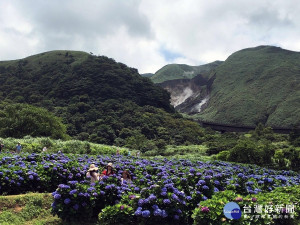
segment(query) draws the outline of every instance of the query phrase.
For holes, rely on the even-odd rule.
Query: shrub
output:
[[[192,217],[195,225],[219,225],[228,223],[229,224],[240,224],[242,225],[255,224],[259,225],[264,224],[269,224],[273,223],[278,224],[286,224],[295,225],[299,223],[299,215],[300,209],[296,207],[300,199],[300,193],[299,189],[296,185],[295,187],[291,187],[279,188],[274,191],[270,193],[261,193],[257,195],[252,195],[242,196],[238,195],[234,192],[229,190],[215,194],[211,199],[201,202],[200,203],[199,207],[194,210]],[[262,214],[270,215],[270,217],[266,216],[265,218],[253,216],[254,212],[252,210],[250,214],[243,213],[247,206],[253,209],[257,205],[271,205],[274,209],[276,205],[283,206],[290,205],[292,204],[296,205],[294,215],[293,213],[294,218],[287,218],[275,219],[279,215],[287,215],[283,212],[276,213],[275,208],[273,212],[267,211],[265,207],[262,208]],[[229,202],[236,202],[240,206],[242,213],[242,217],[237,220],[230,220],[225,217],[223,212],[224,206]]]
[[[223,151],[219,153],[218,153],[216,157],[217,157],[218,160],[227,161],[229,157],[230,153],[230,151]]]
[[[78,181],[69,181],[67,185],[63,184],[60,184],[55,192],[53,192],[54,202],[52,205],[52,213],[57,215],[61,218],[66,221],[81,221],[90,220],[97,217],[100,211],[106,206],[110,205],[114,205],[120,198],[118,195],[118,180],[114,177],[105,177],[105,182],[103,181],[98,182],[91,184],[84,182],[79,183]]]
[[[99,221],[98,225],[126,225],[133,224],[133,222],[135,219],[134,213],[134,209],[132,207],[125,204],[120,203],[115,205],[105,207],[99,215],[98,217]]]

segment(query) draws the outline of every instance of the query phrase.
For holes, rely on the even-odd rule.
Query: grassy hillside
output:
[[[255,125],[261,122],[266,125],[280,127],[290,127],[300,124],[300,53],[286,50],[277,47],[267,46],[260,46],[260,47],[245,49],[232,54],[224,63],[215,69],[216,78],[213,83],[210,95],[210,100],[207,108],[195,117],[210,121],[233,124]]]
[[[165,66],[156,72],[151,78],[151,80],[155,83],[161,83],[168,80],[182,79],[186,78],[190,79],[201,73],[205,76],[209,76],[209,72],[213,69],[215,68],[223,62],[220,61],[216,61],[211,63],[203,65],[197,66],[191,66],[183,64],[170,64]]]

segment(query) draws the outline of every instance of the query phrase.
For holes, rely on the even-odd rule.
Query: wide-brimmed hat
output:
[[[98,166],[97,168],[94,164],[91,164],[89,170],[87,171],[97,171],[98,170]]]
[[[111,162],[107,164],[107,168],[109,166],[113,168],[113,164]]]

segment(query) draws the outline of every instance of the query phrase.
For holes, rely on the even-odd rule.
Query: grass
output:
[[[206,152],[208,148],[204,145],[194,145],[184,146],[186,145],[179,146],[175,146],[169,145],[171,146],[167,146],[166,150],[162,151],[149,151],[144,154],[143,157],[150,158],[158,158],[163,157],[161,158],[178,159],[184,159],[193,160],[204,161],[208,161],[212,160],[212,157],[207,155]]]
[[[98,144],[86,141],[74,140],[69,140],[65,141],[52,139],[47,137],[38,137],[34,138],[29,136],[25,136],[25,137],[21,139],[11,138],[0,138],[5,147],[4,152],[15,150],[16,143],[20,142],[23,148],[23,152],[36,153],[41,153],[44,146],[48,147],[46,153],[57,153],[60,149],[64,153],[72,153],[77,154],[75,153],[84,154],[115,154],[117,149],[119,149],[121,154],[127,154],[128,150],[127,148],[112,146],[102,144]]]
[[[33,70],[38,68],[42,61],[46,66],[46,64],[50,64],[54,61],[58,61],[60,59],[66,60],[66,62],[73,64],[78,62],[79,63],[85,61],[88,57],[89,54],[85,52],[79,51],[59,50],[53,50],[55,51],[51,51],[38,54],[27,57],[23,59],[22,59],[20,63],[27,66],[28,68],[33,69]],[[0,62],[0,66],[9,66],[14,64],[19,60],[10,60],[8,61],[2,61]],[[68,57],[73,58],[72,62],[68,61]]]
[[[30,193],[26,194],[7,196],[0,196],[0,225],[8,225],[15,224],[13,225],[26,224],[32,224],[36,225],[49,224],[62,224],[60,219],[51,215],[51,206],[53,198],[51,194],[34,193]]]
[[[49,193],[28,193],[28,194],[5,196],[0,196],[0,224],[3,225],[82,225],[82,223],[68,223],[55,216],[51,215],[51,205],[53,201],[53,196]],[[87,225],[97,224],[95,223],[84,223]]]

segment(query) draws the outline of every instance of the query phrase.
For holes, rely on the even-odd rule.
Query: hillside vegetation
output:
[[[222,64],[222,61],[216,61],[211,63],[203,65],[197,66],[191,66],[183,64],[170,64],[165,66],[156,72],[151,78],[151,80],[155,83],[161,83],[165,81],[179,79],[190,79],[201,73],[203,75],[204,75],[207,79],[210,74],[210,71],[215,68],[219,65]]]
[[[70,137],[105,144],[126,146],[145,151],[149,148],[153,149],[170,144],[182,144],[188,142],[198,144],[203,131],[198,124],[182,118],[169,103],[170,96],[167,91],[153,84],[150,79],[141,77],[136,69],[130,68],[124,65],[104,56],[95,56],[83,52],[69,51],[53,51],[40,54],[19,60],[0,62],[0,98],[1,102],[0,109],[0,136],[20,138],[27,135],[36,136],[48,136],[66,139]]]
[[[300,53],[286,50],[277,47],[267,46],[261,46],[255,48],[245,49],[232,54],[224,63],[215,69],[215,79],[213,83],[210,95],[210,100],[205,110],[196,116],[205,120],[231,124],[256,125],[260,122],[268,126],[277,127],[292,127],[300,124]]]

